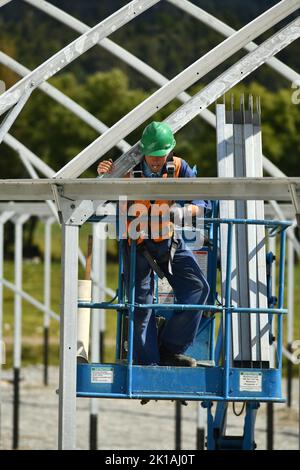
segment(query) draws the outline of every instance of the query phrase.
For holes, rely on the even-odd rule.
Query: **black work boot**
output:
[[[197,361],[193,358],[184,354],[176,353],[169,351],[163,347],[161,347],[160,350],[160,365],[163,366],[187,367],[196,367],[197,365]]]

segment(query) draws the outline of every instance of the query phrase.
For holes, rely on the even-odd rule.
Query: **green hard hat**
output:
[[[143,155],[164,157],[175,147],[176,143],[172,130],[169,125],[162,122],[155,122],[155,121],[146,126],[143,132],[140,143],[140,149]]]

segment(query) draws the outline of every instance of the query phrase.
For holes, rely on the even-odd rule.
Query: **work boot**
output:
[[[193,358],[184,354],[176,353],[171,352],[162,347],[160,349],[160,365],[163,366],[187,367],[196,367],[197,365],[197,361]]]

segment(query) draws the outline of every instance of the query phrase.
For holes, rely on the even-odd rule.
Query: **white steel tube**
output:
[[[13,0],[0,0],[0,9],[2,7],[11,1]]]
[[[21,365],[21,353],[22,331],[22,299],[20,294],[21,293],[17,292],[22,290],[22,268],[23,246],[23,225],[29,218],[26,214],[18,218],[15,223],[15,243],[14,276],[16,289],[14,297],[14,346],[13,361],[14,369],[19,369]]]
[[[287,259],[288,263],[287,278],[287,305],[288,309],[287,324],[287,342],[290,346],[293,342],[294,330],[294,280],[295,282],[294,275],[294,265],[295,261],[294,252],[294,248],[291,239],[288,239],[288,255]]]
[[[77,334],[77,307],[78,291],[77,287],[78,277],[78,248],[79,226],[68,226],[64,224],[62,226],[62,307],[60,327],[60,358],[59,381],[59,415],[58,438],[58,446],[60,450],[75,450],[76,446],[76,366]]]
[[[50,312],[51,306],[51,229],[54,219],[52,218],[47,218],[44,224],[44,304],[46,309]],[[44,317],[44,328],[49,328],[50,322],[50,317],[48,312],[45,312]]]
[[[3,278],[4,270],[4,224],[13,216],[13,212],[6,211],[8,212],[3,212],[0,216],[0,280]],[[0,281],[0,382],[1,384],[1,375],[2,365],[5,360],[5,350],[3,340],[3,285]]]
[[[91,343],[91,361],[94,363],[100,363],[100,323],[101,311],[98,309],[92,309],[92,320]],[[101,223],[93,223],[93,246],[92,269],[94,278],[99,282],[104,282],[101,278],[101,272],[100,267],[101,259],[100,261],[101,252],[99,240],[97,235],[99,228],[101,231]],[[99,284],[93,282],[92,293],[92,298],[93,302],[102,302],[105,297],[103,290],[99,288]],[[98,400],[92,398],[90,402],[90,415],[98,415]]]

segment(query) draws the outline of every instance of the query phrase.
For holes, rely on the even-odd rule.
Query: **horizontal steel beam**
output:
[[[51,179],[35,180],[0,180],[0,200],[24,200],[39,201],[53,199],[52,186],[59,186],[62,190],[61,194],[66,198],[72,200],[118,200],[120,196],[124,196],[131,200],[139,199],[143,200],[147,199],[182,200],[204,199],[213,200],[268,200],[287,201],[291,200],[289,189],[290,185],[294,185],[298,193],[300,192],[300,177],[294,178],[273,178],[207,178],[155,179],[151,178],[135,179],[118,178],[108,179],[67,179],[55,180]]]

